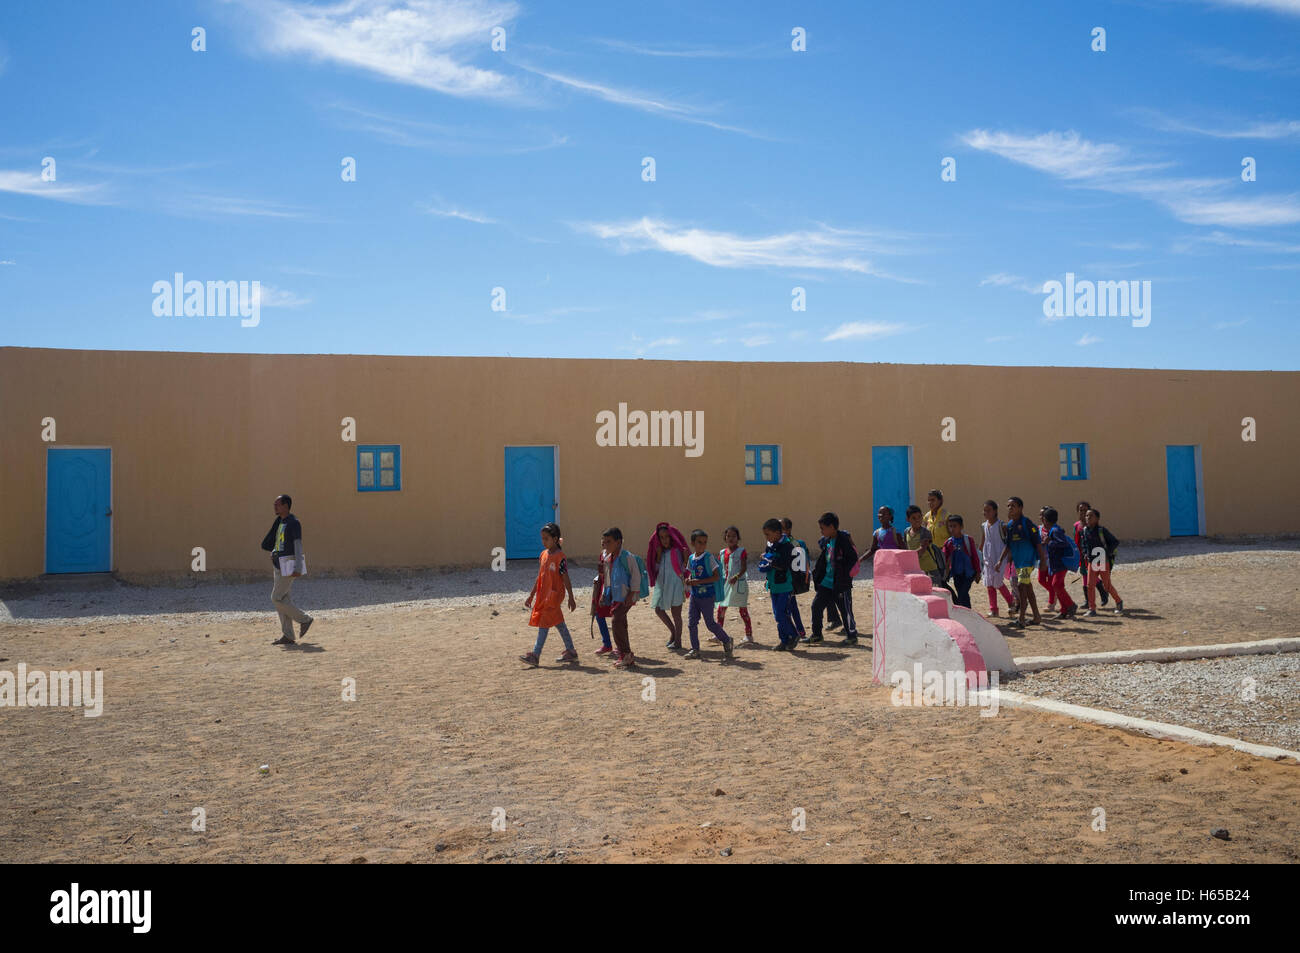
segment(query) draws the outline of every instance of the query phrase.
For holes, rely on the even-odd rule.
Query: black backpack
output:
[[[795,560],[792,559],[791,578],[793,593],[798,594],[808,593],[810,587],[809,583],[811,566],[809,562],[809,553],[806,545],[800,540],[792,540],[793,548],[796,552],[802,551],[804,560],[804,569],[795,569]]]

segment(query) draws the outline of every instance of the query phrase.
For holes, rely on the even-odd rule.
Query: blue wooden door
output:
[[[911,448],[907,446],[872,446],[872,506],[873,528],[879,528],[879,522],[875,515],[881,506],[890,506],[894,513],[894,527],[905,525],[905,511],[911,500]]]
[[[1179,446],[1169,445],[1166,449],[1170,536],[1198,536],[1201,532],[1199,517],[1199,489],[1197,483],[1196,446]]]
[[[511,559],[536,557],[542,547],[539,533],[542,526],[554,519],[558,503],[555,481],[555,448],[548,446],[505,447],[505,476],[506,556]]]
[[[106,449],[47,448],[46,573],[107,572],[111,570],[111,530],[110,525],[111,487],[111,451]]]

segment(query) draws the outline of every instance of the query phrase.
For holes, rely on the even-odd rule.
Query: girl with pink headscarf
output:
[[[646,560],[647,572],[651,588],[650,603],[657,615],[671,631],[666,648],[681,650],[683,629],[682,608],[685,597],[685,580],[688,574],[689,549],[682,533],[667,522],[660,522],[650,538]]]

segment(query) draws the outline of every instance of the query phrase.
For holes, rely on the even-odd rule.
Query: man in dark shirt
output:
[[[283,493],[274,500],[276,519],[262,544],[262,548],[271,552],[273,567],[273,588],[272,599],[280,618],[283,635],[272,643],[276,645],[295,645],[296,641],[292,622],[300,622],[299,638],[304,636],[314,620],[292,604],[290,595],[293,579],[305,573],[301,527],[297,518],[290,513],[292,498]],[[291,558],[293,571],[289,575],[282,574],[282,558]]]

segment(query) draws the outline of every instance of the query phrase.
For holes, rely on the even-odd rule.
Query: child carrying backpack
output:
[[[1055,596],[1060,608],[1058,619],[1065,620],[1072,618],[1076,615],[1078,607],[1066,591],[1065,578],[1068,571],[1078,571],[1080,552],[1058,523],[1059,515],[1055,508],[1049,507],[1043,511],[1044,526],[1048,529],[1044,542],[1048,565],[1047,570],[1048,574],[1047,583],[1050,596]]]
[[[809,581],[811,573],[811,566],[807,544],[803,540],[792,537],[792,520],[786,517],[781,520],[785,535],[790,537],[794,549],[791,568],[791,578],[792,588],[790,602],[791,620],[801,641],[807,641],[806,635],[796,597],[809,591]]]
[[[701,657],[698,630],[701,618],[710,632],[723,644],[724,660],[732,659],[733,652],[733,641],[714,617],[716,601],[726,593],[720,561],[708,550],[708,535],[701,528],[691,531],[690,540],[694,552],[688,559],[688,583],[690,603],[688,621],[688,630],[691,648],[684,658],[697,659]]]
[[[955,604],[972,609],[969,593],[971,586],[981,573],[980,555],[973,538],[964,534],[964,522],[962,516],[953,514],[947,518],[947,529],[949,537],[942,548],[946,566],[946,578],[952,581],[956,588]]]
[[[1119,542],[1110,531],[1100,524],[1100,511],[1090,508],[1086,516],[1085,528],[1082,535],[1086,568],[1088,609],[1085,615],[1096,616],[1095,595],[1099,581],[1103,587],[1103,593],[1108,592],[1115,602],[1114,614],[1123,614],[1124,604],[1111,582],[1111,572]]]
[[[635,667],[635,659],[631,650],[628,632],[627,613],[637,600],[645,598],[649,595],[648,575],[644,561],[638,555],[623,548],[623,534],[619,528],[613,527],[602,533],[602,545],[610,559],[603,563],[604,577],[602,604],[609,607],[615,646],[615,668],[629,669]]]

